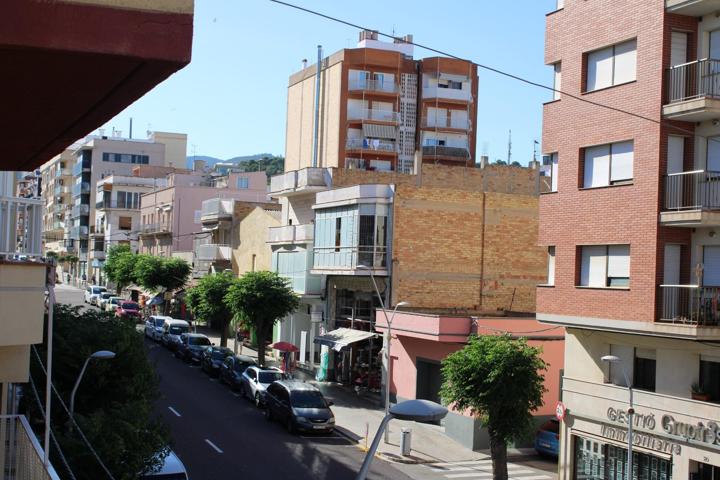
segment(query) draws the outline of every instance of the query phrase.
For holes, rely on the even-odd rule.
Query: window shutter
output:
[[[467,110],[450,110],[451,122],[451,127],[461,129],[468,129],[469,125],[468,124],[468,114]]]
[[[679,173],[683,171],[684,155],[684,146],[685,138],[681,136],[671,136],[668,137],[667,169],[667,174]]]
[[[607,277],[624,278],[630,278],[630,249],[629,245],[610,245],[608,248]]]
[[[703,246],[703,286],[720,286],[720,246]]]
[[[628,180],[633,178],[633,141],[617,143],[611,145],[611,175],[610,180],[611,182],[616,181]]]
[[[587,91],[591,91],[611,86],[613,79],[613,47],[608,48],[589,53],[587,56]]]
[[[584,183],[584,187],[586,188],[609,185],[610,157],[609,145],[602,145],[604,146],[591,147],[585,148]]]
[[[606,254],[607,250],[605,245],[600,246],[582,246],[581,273],[581,280],[580,284],[583,286],[602,287],[606,287]]]
[[[615,85],[627,82],[634,81],[636,78],[636,40],[632,40],[621,44],[615,45],[614,49],[615,51],[613,84]]]

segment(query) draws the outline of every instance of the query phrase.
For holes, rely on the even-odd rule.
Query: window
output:
[[[634,156],[633,147],[633,141],[627,141],[609,144],[584,148],[584,177],[583,188],[590,188],[600,187],[630,182],[633,178],[633,160]]]
[[[126,217],[120,216],[118,222],[120,231],[121,230],[131,230],[132,228],[132,218],[130,217]]]
[[[713,402],[720,402],[720,358],[716,358],[701,356],[700,365],[699,384],[707,395],[709,395],[709,400]],[[720,476],[718,476],[716,480],[720,480]]]
[[[720,480],[720,467],[706,463],[690,460],[689,469],[689,480]]]
[[[553,82],[553,100],[560,100],[561,80],[561,62],[556,62],[558,63],[553,64],[554,71]]]
[[[555,252],[556,246],[548,246],[548,263],[547,276],[547,280],[546,285],[554,285],[555,279]]]
[[[703,255],[702,286],[720,286],[720,246],[712,245],[703,245]]]
[[[338,217],[337,219],[336,217],[335,228],[335,252],[339,252],[340,251],[341,241],[342,218]]]
[[[107,152],[103,152],[102,157],[102,161],[107,162],[123,163],[136,164],[149,164],[149,155],[130,154],[112,153]]]
[[[543,164],[540,173],[541,177],[545,177],[541,181],[542,193],[557,192],[558,186],[558,152],[547,155],[543,155],[542,162]]]
[[[254,272],[256,271],[256,254],[252,254],[252,260],[251,267],[251,271]]]
[[[655,350],[636,348],[635,351],[635,357],[633,379],[634,388],[655,392],[656,366],[656,354]]]
[[[590,245],[592,246],[581,246],[581,259],[580,286],[594,287],[598,288],[613,287],[629,287],[630,245]]]
[[[590,92],[596,90],[633,81],[636,79],[636,46],[637,42],[634,38],[633,40],[591,52],[587,53],[587,68],[586,91]]]
[[[240,189],[248,189],[249,187],[249,178],[247,177],[238,177],[237,182],[237,188]]]
[[[586,438],[572,435],[572,444],[574,448],[574,478],[578,480],[625,480],[627,476],[627,450],[621,447],[606,443],[595,438]],[[672,461],[642,452],[633,451],[633,480],[672,480]],[[710,479],[696,479],[689,477],[693,480],[712,480]]]

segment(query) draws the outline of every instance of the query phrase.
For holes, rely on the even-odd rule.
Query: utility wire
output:
[[[54,384],[52,384],[52,389],[55,393],[60,403],[67,414],[70,420],[77,430],[83,441],[91,452],[107,475],[111,480],[115,480],[114,476],[111,473],[85,435],[80,427],[74,419]],[[47,377],[47,372],[35,345],[32,345],[32,349],[43,372]]]

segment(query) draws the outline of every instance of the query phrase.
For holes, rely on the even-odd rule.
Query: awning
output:
[[[363,133],[365,137],[376,138],[393,139],[393,140],[397,138],[396,129],[394,126],[384,125],[370,124],[366,123],[362,125],[363,129]]]
[[[340,328],[314,338],[314,343],[327,346],[338,352],[349,348],[351,344],[368,339],[377,335],[376,333],[366,331],[344,328]]]

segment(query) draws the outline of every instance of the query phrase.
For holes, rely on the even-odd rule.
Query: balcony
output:
[[[89,205],[85,204],[80,204],[78,205],[74,205],[71,210],[71,216],[74,217],[85,216],[89,215]]]
[[[140,227],[140,235],[153,235],[168,234],[173,233],[169,223],[161,222],[163,223],[158,223],[142,224]]]
[[[288,196],[306,193],[313,193],[328,189],[330,185],[329,171],[323,168],[312,167],[295,171],[291,171],[278,175],[272,177],[270,185],[270,195],[274,197],[283,196]]]
[[[104,224],[100,224],[99,226],[93,225],[92,224],[89,228],[89,232],[90,236],[99,237],[104,236],[105,232],[105,228]]]
[[[0,479],[8,479],[57,480],[61,480],[51,464],[46,468],[44,464],[44,452],[35,434],[31,429],[26,417],[21,415],[0,416]]]
[[[398,150],[396,142],[388,140],[367,138],[352,138],[347,140],[346,145],[346,151],[369,151],[395,154]]]
[[[72,187],[72,196],[75,197],[79,196],[83,194],[89,194],[90,192],[90,186],[88,182],[82,182],[78,184],[74,184]]]
[[[202,262],[209,262],[230,261],[232,257],[232,250],[229,245],[213,244],[205,244],[196,246],[195,255],[196,259]]]
[[[390,110],[368,109],[356,109],[348,112],[347,116],[348,120],[365,121],[374,121],[390,123],[399,123],[399,113]]]
[[[71,192],[71,189],[69,185],[56,185],[54,189],[54,194],[55,196],[59,196],[63,194],[67,194]]]
[[[380,80],[368,80],[356,79],[350,81],[348,88],[349,91],[359,91],[384,94],[390,94],[394,95],[397,93],[398,89],[397,85],[392,82],[387,82]]]
[[[432,128],[440,130],[461,131],[467,131],[472,129],[472,125],[469,119],[452,119],[449,115],[444,117],[440,116],[434,117],[433,116],[427,117],[423,117],[421,125],[424,128]]]
[[[666,82],[667,88],[666,103],[663,107],[663,116],[668,119],[696,122],[700,122],[716,118],[720,115],[720,60],[710,59],[704,59],[676,66],[666,70]]]
[[[709,13],[713,13],[720,10],[720,0],[666,0],[665,3],[667,12],[696,17],[705,15]]]
[[[440,99],[444,100],[464,103],[472,101],[472,96],[469,89],[459,89],[445,88],[434,86],[429,86],[427,87],[423,87],[422,92],[423,100],[434,99]]]
[[[470,159],[470,153],[467,147],[457,147],[434,145],[424,145],[422,149],[423,156],[434,157],[446,157],[454,159],[460,159],[465,160]]]
[[[75,226],[70,228],[70,238],[74,240],[77,240],[81,238],[84,238],[88,236],[88,226]]]
[[[6,262],[0,264],[0,319],[2,319],[2,335],[0,335],[0,356],[4,347],[35,344],[43,341],[44,298],[46,275],[46,267],[44,263],[34,262]],[[28,365],[21,371],[16,371],[17,375],[8,381],[5,375],[5,368],[11,368],[10,361],[6,366],[0,361],[0,381],[27,382]]]
[[[43,201],[39,199],[31,199],[15,197],[0,197],[0,256],[5,255],[12,258],[17,255],[28,256],[42,256],[42,251],[41,241],[42,239]]]
[[[202,202],[201,213],[201,222],[205,223],[208,222],[216,222],[222,220],[232,220],[234,209],[234,205],[235,201],[232,199],[221,199],[215,198],[213,199],[209,199]]]
[[[287,244],[310,243],[313,241],[314,233],[314,224],[301,224],[299,225],[292,225],[276,227],[270,227],[268,230],[268,238],[267,243],[274,244]]]
[[[662,304],[658,321],[676,324],[699,326],[709,326],[716,327],[720,326],[720,311],[717,299],[720,294],[720,287],[707,287],[695,285],[660,285]]]
[[[660,223],[667,226],[691,227],[720,226],[720,172],[698,170],[667,175],[665,179],[665,189],[663,210],[660,214]]]
[[[105,260],[106,256],[106,254],[104,250],[99,250],[93,249],[90,253],[91,258],[101,261]]]
[[[83,161],[75,163],[72,168],[72,176],[77,177],[81,175],[83,171],[89,171],[91,168],[91,163],[92,162],[83,160]]]
[[[336,247],[332,246],[328,247],[314,247],[314,263],[312,271],[313,274],[333,273],[340,274],[347,273],[358,274],[362,274],[370,269],[377,275],[387,275],[387,247],[379,245],[363,245],[355,247]],[[360,266],[367,268],[359,269]]]

